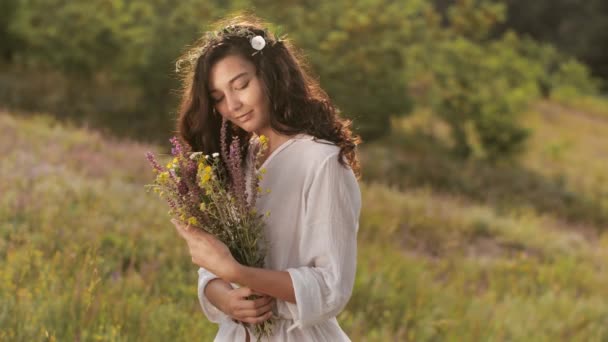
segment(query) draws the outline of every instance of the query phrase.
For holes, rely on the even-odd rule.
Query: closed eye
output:
[[[238,90],[242,90],[248,87],[249,83],[249,81],[248,81],[243,84],[243,85],[239,87],[236,87],[233,89]],[[224,98],[224,96],[223,96],[219,98],[213,98],[212,96],[212,99],[214,103],[218,103],[222,101]]]
[[[245,83],[240,87],[235,87],[235,89],[240,90],[247,88],[248,84],[249,86],[249,81],[248,81]]]

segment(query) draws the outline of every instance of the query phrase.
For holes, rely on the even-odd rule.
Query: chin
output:
[[[252,117],[252,118],[245,122],[233,121],[233,123],[245,131],[249,133],[253,133],[258,132],[261,130],[264,130],[265,126],[269,127],[269,123],[266,126],[265,124],[266,121],[261,118],[257,116]]]
[[[246,122],[244,123],[240,123],[236,125],[248,133],[252,133],[258,130],[260,128],[254,123],[250,122]]]

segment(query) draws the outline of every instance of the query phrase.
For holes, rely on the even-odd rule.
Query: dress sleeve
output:
[[[216,275],[205,269],[201,267],[198,271],[198,296],[201,307],[208,320],[214,323],[219,323],[225,319],[230,317],[224,313],[220,310],[208,300],[204,292],[205,286],[212,280],[218,278]]]
[[[286,269],[292,280],[295,294],[296,304],[285,302],[295,321],[288,331],[298,327],[303,329],[336,316],[341,312],[348,302],[352,293],[356,271],[357,239],[361,201],[360,189],[353,171],[341,165],[338,160],[338,153],[327,158],[320,166],[312,180],[305,201],[305,224],[299,244],[299,250],[307,261],[307,266]]]

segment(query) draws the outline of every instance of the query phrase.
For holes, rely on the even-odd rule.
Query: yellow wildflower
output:
[[[194,217],[190,217],[188,220],[188,224],[194,226],[198,224],[198,220]]]
[[[166,169],[171,169],[176,167],[178,164],[178,159],[176,156],[173,160],[168,163],[166,167],[168,168]]]
[[[201,186],[205,185],[211,178],[212,176],[212,170],[211,166],[205,166],[203,169],[203,167],[200,163],[199,166],[199,172],[202,172],[203,174],[201,177]]]
[[[158,182],[162,184],[167,182],[169,179],[169,173],[167,172],[163,172],[159,174],[157,178]]]
[[[268,138],[264,135],[260,135],[259,139],[261,144],[266,145],[268,142]]]
[[[206,204],[203,202],[202,201],[199,207],[199,208],[201,211],[205,211],[206,209]]]
[[[263,176],[264,173],[265,175],[267,171],[266,168],[262,168],[260,171],[260,172]]]

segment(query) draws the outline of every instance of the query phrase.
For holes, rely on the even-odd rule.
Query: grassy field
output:
[[[364,180],[361,184],[364,202],[360,226],[358,268],[353,298],[338,319],[353,341],[608,341],[608,203],[608,114],[599,110],[575,110],[555,102],[539,102],[525,117],[534,133],[522,162],[492,165],[477,161],[462,162],[448,156],[442,134],[443,128],[422,111],[395,123],[395,133],[382,141],[363,147]],[[215,335],[216,326],[207,322],[196,299],[196,272],[185,247],[170,224],[165,203],[144,191],[143,185],[152,179],[144,152],[166,153],[157,147],[105,138],[95,132],[59,123],[44,115],[25,118],[0,112],[0,312],[0,341],[208,341]]]

